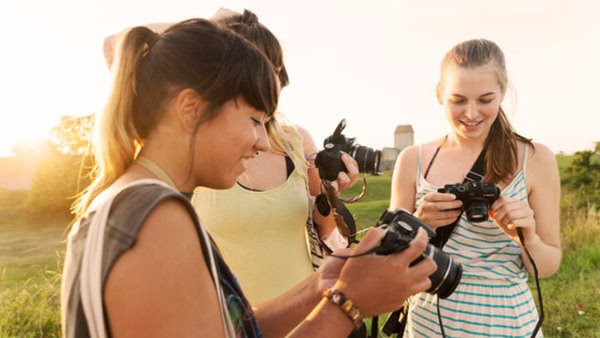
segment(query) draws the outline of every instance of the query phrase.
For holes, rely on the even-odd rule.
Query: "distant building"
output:
[[[398,125],[395,130],[394,135],[394,147],[386,147],[381,150],[380,171],[393,170],[395,162],[398,155],[403,149],[409,146],[414,144],[414,131],[411,125]]]
[[[36,167],[37,162],[27,158],[7,157],[0,157],[0,189],[17,190],[31,190],[33,173]]]
[[[411,125],[398,125],[394,133],[394,147],[400,151],[409,146],[414,144],[414,131]]]

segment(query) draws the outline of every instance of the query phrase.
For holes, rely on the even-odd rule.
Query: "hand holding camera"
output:
[[[324,149],[318,153],[315,160],[315,164],[319,170],[319,175],[322,179],[330,181],[335,180],[340,172],[349,172],[342,159],[342,152],[346,153],[356,160],[359,172],[364,173],[377,173],[379,169],[380,151],[364,146],[354,144],[356,138],[347,138],[341,133],[346,125],[346,120],[343,118],[336,128],[333,134],[328,137],[324,140]]]
[[[340,278],[334,287],[350,298],[365,317],[367,317],[397,309],[408,296],[428,289],[431,283],[428,277],[436,270],[436,264],[428,258],[415,265],[411,263],[420,257],[427,244],[427,236],[424,230],[419,231],[403,251],[387,255],[362,255],[376,249],[387,233],[383,229],[375,228],[370,230],[357,246],[353,248],[352,254],[355,258],[348,259],[342,269]]]
[[[447,184],[437,192],[452,194],[456,196],[456,199],[464,202],[460,210],[465,212],[468,220],[472,222],[482,222],[487,220],[490,206],[500,197],[500,189],[493,183],[489,182],[471,181],[466,181],[468,182],[453,184]]]
[[[463,201],[456,199],[455,195],[449,193],[431,192],[423,197],[415,211],[414,215],[420,219],[423,222],[435,229],[452,223],[461,215],[462,211]]]
[[[415,217],[401,208],[393,212],[389,211],[385,211],[378,222],[378,226],[388,230],[380,245],[375,252],[378,254],[385,255],[402,251],[409,247],[410,241],[416,237],[419,231],[425,231],[429,238],[435,237],[435,231]],[[428,244],[423,253],[412,262],[411,266],[416,264],[426,257],[432,258],[437,263],[437,269],[429,277],[431,285],[425,292],[438,295],[439,298],[446,298],[451,295],[459,283],[462,275],[462,266],[458,263],[454,262],[451,257],[441,250],[430,244]]]

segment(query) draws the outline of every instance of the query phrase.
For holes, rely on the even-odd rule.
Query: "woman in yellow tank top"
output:
[[[233,269],[245,293],[252,304],[259,304],[277,296],[309,275],[313,270],[307,234],[307,222],[314,220],[320,238],[332,249],[343,248],[348,244],[338,231],[332,216],[324,217],[314,210],[314,197],[320,194],[320,180],[312,158],[317,151],[316,145],[308,132],[304,129],[283,124],[281,113],[268,124],[270,151],[260,153],[253,159],[247,162],[245,173],[239,177],[236,186],[226,190],[216,190],[197,187],[192,198],[192,203],[226,261]],[[266,27],[259,23],[256,15],[248,10],[241,14],[221,9],[212,20],[246,38],[267,56],[278,73],[280,89],[288,85],[288,76],[283,62],[282,49],[277,39]],[[344,154],[343,159],[349,173],[340,173],[337,182],[339,189],[347,188],[356,182],[358,171],[356,163],[350,156]]]

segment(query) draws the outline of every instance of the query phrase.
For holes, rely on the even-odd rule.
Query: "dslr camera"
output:
[[[346,125],[346,120],[342,119],[332,134],[324,140],[324,149],[318,153],[315,160],[315,164],[319,171],[319,176],[323,179],[331,181],[335,180],[341,171],[348,172],[341,158],[341,151],[345,152],[355,159],[358,164],[359,173],[371,173],[375,174],[379,171],[380,151],[364,146],[354,144],[355,138],[348,138],[341,133]]]
[[[488,220],[488,208],[500,197],[500,190],[494,183],[488,182],[469,181],[469,182],[445,185],[443,188],[438,189],[438,192],[454,194],[457,198],[463,202],[462,211],[466,211],[467,219],[472,222],[482,222]]]
[[[375,252],[381,255],[385,255],[405,250],[416,235],[419,228],[424,228],[431,239],[435,235],[435,231],[415,217],[411,214],[402,209],[398,209],[393,212],[388,210],[383,213],[378,222],[377,226],[388,230]],[[460,281],[462,274],[462,265],[453,261],[451,257],[443,251],[430,244],[428,244],[422,255],[412,262],[411,266],[417,263],[426,257],[430,257],[437,263],[437,270],[429,276],[431,283],[431,287],[425,291],[431,294],[435,294],[440,298],[446,298],[453,293]]]

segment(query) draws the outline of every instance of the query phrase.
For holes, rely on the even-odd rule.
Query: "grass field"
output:
[[[0,337],[58,337],[60,333],[59,302],[60,272],[67,219],[40,217],[34,218],[28,215],[25,208],[26,192],[0,191]],[[574,197],[564,191],[561,207],[561,235],[563,247],[563,261],[558,274],[541,281],[546,317],[543,327],[546,337],[600,337],[600,215],[595,208],[575,209],[569,201]],[[360,229],[376,223],[382,211],[388,207],[388,203],[391,177],[389,173],[380,176],[369,176],[367,194],[361,202],[349,205]],[[562,174],[570,161],[570,156],[557,156]],[[359,183],[344,196],[354,195],[361,189]]]

